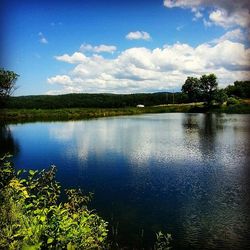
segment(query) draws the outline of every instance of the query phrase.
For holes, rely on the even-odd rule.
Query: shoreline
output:
[[[73,108],[51,109],[4,109],[0,110],[0,122],[17,123],[27,122],[46,121],[61,121],[76,120],[89,119],[103,117],[107,117],[127,115],[135,115],[151,113],[174,113],[172,112],[181,113],[220,113],[243,114],[250,114],[250,104],[242,103],[239,105],[228,106],[224,105],[221,107],[215,106],[209,109],[205,107],[202,103],[191,103],[189,104],[171,104],[139,108],[135,107],[119,108]]]

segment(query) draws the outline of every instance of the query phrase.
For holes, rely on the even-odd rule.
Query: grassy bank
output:
[[[150,113],[155,113],[178,112],[188,112],[198,105],[191,104],[187,105],[188,104],[179,105],[174,105],[158,106],[152,107],[138,108],[134,107],[122,108],[108,108],[104,109],[94,108],[75,108],[53,109],[6,109],[0,110],[0,120],[8,122],[15,122],[38,121],[44,121],[73,120],[88,119],[93,118],[115,116],[128,115],[132,115]]]
[[[11,122],[18,122],[41,121],[57,121],[76,120],[96,118],[101,117],[105,117],[127,115],[133,115],[151,113],[157,113],[180,112],[192,112],[196,113],[198,112],[202,113],[206,112],[225,113],[229,113],[250,114],[250,104],[249,100],[243,100],[238,104],[232,105],[215,106],[209,109],[201,103],[183,104],[170,104],[166,105],[154,106],[142,108],[131,107],[125,108],[74,108],[52,109],[4,109],[0,110],[0,121]]]

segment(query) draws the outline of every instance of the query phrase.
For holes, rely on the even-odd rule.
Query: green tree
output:
[[[212,101],[214,98],[214,94],[217,90],[218,86],[217,78],[215,74],[210,74],[208,75],[202,75],[200,79],[200,89],[202,93],[203,99],[208,105],[211,105]]]
[[[187,78],[183,86],[182,87],[182,92],[188,95],[189,101],[198,101],[200,99],[201,95],[200,84],[200,80],[198,78],[192,77],[187,77]]]
[[[240,101],[232,97],[229,97],[227,101],[227,105],[229,106],[230,105],[236,105],[240,104]]]
[[[230,85],[225,88],[226,91],[228,96],[235,96],[243,98],[250,98],[250,81],[236,81],[235,80],[234,85]]]
[[[219,104],[221,105],[225,102],[227,101],[228,97],[224,89],[219,89],[221,90],[216,90],[213,95],[213,99]]]
[[[0,69],[0,107],[2,107],[5,103],[8,97],[13,94],[13,93],[16,88],[16,84],[15,86],[16,81],[19,76],[19,75],[12,71],[4,70],[5,69]]]
[[[226,93],[229,97],[236,96],[236,87],[233,85],[228,85],[225,89]]]

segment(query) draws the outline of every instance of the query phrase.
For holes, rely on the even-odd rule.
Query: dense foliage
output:
[[[95,213],[87,209],[87,204],[91,198],[91,194],[84,195],[81,190],[72,189],[66,190],[67,202],[59,202],[59,198],[61,190],[60,184],[55,179],[56,167],[52,166],[48,171],[44,170],[40,171],[30,170],[27,172],[23,170],[16,171],[8,160],[9,156],[4,156],[0,161],[0,249],[18,250],[61,249],[73,250],[78,249],[90,250],[99,249],[121,249],[116,242],[107,242],[107,223]],[[152,249],[157,250],[167,250],[172,248],[170,246],[172,239],[171,235],[160,232],[156,234],[156,240]]]
[[[15,89],[16,88],[15,83],[19,75],[12,71],[4,70],[5,69],[0,69],[0,107],[4,105],[8,97],[12,94]]]
[[[88,210],[86,205],[91,196],[84,196],[80,190],[67,190],[67,201],[64,203],[59,202],[60,189],[60,185],[55,179],[56,168],[53,165],[48,171],[42,170],[41,172],[32,170],[26,173],[26,178],[20,178],[22,171],[16,173],[11,164],[2,157],[0,169],[0,249],[101,249],[105,249],[105,243],[107,235],[107,223],[96,214]]]
[[[250,98],[250,81],[236,81],[235,80],[234,85],[229,85],[229,86],[225,88],[225,90],[228,96],[235,97],[246,98]]]
[[[120,108],[135,107],[139,104],[143,104],[145,106],[154,106],[164,104],[177,104],[191,102],[204,102],[209,106],[214,102],[221,104],[226,101],[228,96],[231,97],[250,98],[250,81],[238,81],[224,89],[218,89],[218,84],[216,74],[203,75],[199,78],[193,77],[188,77],[182,87],[182,92],[171,93],[171,92],[148,93],[126,94],[87,94],[89,93],[73,94],[57,95],[53,96],[49,95],[24,96],[7,98],[11,95],[15,88],[15,83],[19,75],[12,71],[0,69],[0,107],[6,106],[7,108],[16,109],[52,109],[75,108]]]
[[[216,75],[212,74],[207,75],[203,75],[199,79],[195,77],[188,77],[182,87],[182,93],[186,94],[189,102],[203,101],[209,105],[216,103],[220,105],[227,101],[228,97],[241,98],[250,98],[250,81],[238,81],[234,82],[234,85],[230,85],[223,89],[218,89],[218,84]],[[233,105],[231,98],[228,104]]]
[[[139,104],[142,104],[146,106],[151,106],[163,104],[183,103],[187,102],[187,96],[182,93],[175,93],[161,92],[163,93],[141,94],[77,94],[69,94],[52,96],[46,95],[35,96],[31,96],[11,97],[8,102],[7,106],[8,108],[43,109],[49,109],[72,108],[114,108],[135,107]]]
[[[212,97],[212,101],[214,100],[217,104],[221,105],[228,100],[228,97],[226,93],[223,89],[218,89],[220,90],[216,90],[213,94]]]
[[[212,74],[208,74],[210,75],[201,75],[200,79],[193,77],[187,77],[186,81],[182,87],[182,92],[188,95],[188,100],[192,102],[203,101],[209,106],[215,102],[221,105],[222,104],[227,100],[227,96],[226,92],[222,89],[218,89],[218,84],[216,75]]]
[[[208,75],[202,75],[200,79],[200,88],[202,95],[203,100],[210,105],[215,98],[215,95],[218,90],[218,85],[217,78],[215,74],[210,74]]]
[[[238,99],[237,101],[237,99],[233,97],[229,97],[227,101],[227,105],[229,106],[230,105],[238,105],[240,103]]]
[[[193,77],[187,77],[186,81],[185,82],[182,87],[182,92],[186,94],[188,97],[189,101],[194,102],[201,100],[200,79]]]

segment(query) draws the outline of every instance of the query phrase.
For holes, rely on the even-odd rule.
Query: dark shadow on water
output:
[[[0,156],[2,156],[6,154],[9,154],[17,156],[19,152],[19,146],[17,142],[14,139],[8,125],[3,123],[0,123]]]
[[[187,144],[199,148],[200,158],[199,168],[187,172],[186,178],[190,190],[186,192],[188,196],[184,211],[183,222],[184,231],[183,240],[191,246],[198,246],[204,249],[249,249],[250,243],[249,235],[250,218],[248,210],[250,207],[249,200],[249,188],[250,184],[249,167],[249,144],[250,134],[244,130],[248,128],[246,117],[238,118],[234,118],[233,116],[229,119],[221,114],[186,114],[182,122],[185,133]],[[245,135],[241,140],[234,136],[237,132],[239,138]],[[231,142],[230,134],[234,138]],[[239,161],[237,163],[237,157],[241,157]],[[189,203],[195,205],[189,207]],[[229,146],[232,142],[232,147]],[[235,164],[230,164],[235,161]]]

